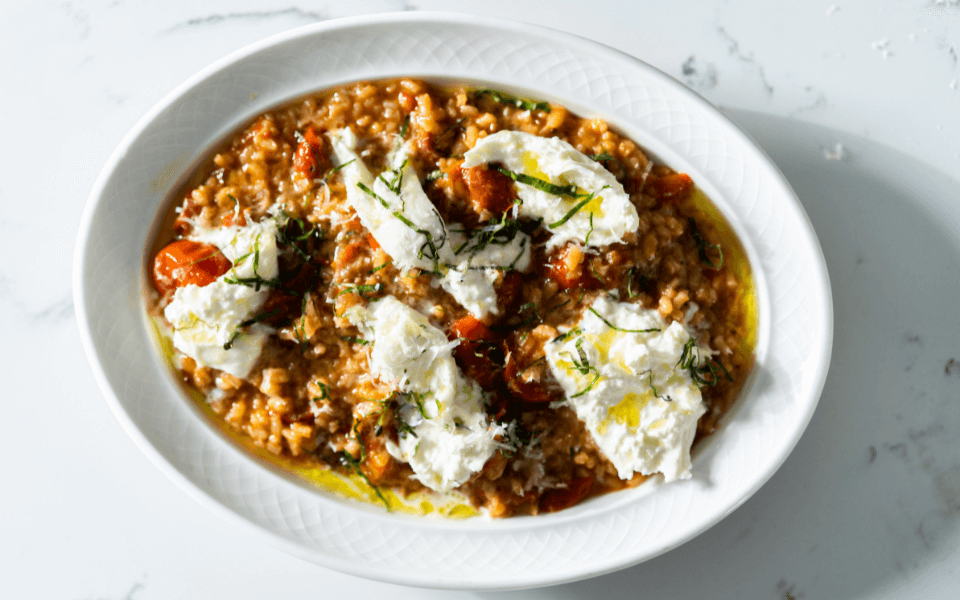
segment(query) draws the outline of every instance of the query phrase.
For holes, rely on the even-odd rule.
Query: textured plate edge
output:
[[[640,63],[661,75],[664,81],[690,92],[678,82],[647,64],[620,51],[578,36],[524,23],[444,13],[398,13],[333,20],[288,31],[244,47],[211,64],[170,92],[145,115],[123,139],[106,164],[93,187],[83,214],[76,246],[74,266],[74,297],[82,344],[98,384],[124,428],[155,464],[176,483],[200,502],[232,521],[236,520],[266,536],[275,544],[298,556],[316,563],[317,555],[247,519],[214,499],[175,469],[146,439],[123,409],[95,355],[93,342],[88,325],[89,314],[83,292],[84,288],[83,265],[89,249],[90,224],[95,215],[96,202],[110,176],[132,143],[156,116],[190,89],[221,69],[278,42],[341,27],[378,24],[403,21],[443,23],[453,21],[458,24],[479,23],[498,29],[505,28],[530,32],[565,43],[589,48],[593,52],[615,53],[623,60]],[[656,553],[610,565],[606,568],[576,573],[566,578],[547,577],[543,579],[532,577],[522,582],[495,584],[485,581],[466,586],[461,582],[426,582],[418,578],[380,576],[349,565],[325,564],[343,572],[408,585],[464,589],[512,589],[559,583],[597,576],[648,560],[682,544],[711,527],[742,504],[776,472],[778,464],[735,506],[704,527]],[[829,293],[829,280],[823,255],[803,208],[773,162],[760,150],[765,164],[774,170],[794,201],[794,206],[802,216],[819,256],[827,290],[821,325],[826,333],[821,342],[821,351],[827,359],[813,378],[816,389],[813,396],[818,399],[825,381],[832,341],[832,298]],[[808,406],[802,426],[796,428],[796,434],[789,447],[795,446],[816,408],[815,400]],[[722,113],[722,120],[736,128],[741,136],[752,142],[752,138]],[[718,110],[697,95],[705,109],[717,116]]]

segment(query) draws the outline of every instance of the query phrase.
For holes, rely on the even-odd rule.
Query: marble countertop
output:
[[[9,143],[0,153],[0,247],[6,259],[0,266],[0,362],[8,387],[0,427],[0,565],[0,596],[13,598],[124,599],[332,596],[411,598],[637,598],[837,599],[956,598],[960,583],[960,330],[955,305],[960,293],[960,1],[849,0],[779,3],[758,0],[664,3],[603,0],[540,3],[517,0],[362,0],[354,2],[212,1],[157,3],[93,0],[86,2],[12,1],[0,7],[0,104]],[[833,283],[836,316],[834,359],[819,407],[803,439],[778,473],[749,501],[697,540],[631,569],[579,583],[512,593],[444,592],[407,588],[353,578],[309,564],[262,543],[259,536],[211,514],[162,475],[128,437],[103,400],[81,349],[71,293],[72,252],[86,197],[109,154],[138,119],[174,87],[209,63],[253,41],[301,25],[342,16],[401,10],[450,10],[530,21],[598,40],[653,64],[720,106],[756,138],[794,186],[820,237]]]

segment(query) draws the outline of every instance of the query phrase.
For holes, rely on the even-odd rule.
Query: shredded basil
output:
[[[276,315],[280,312],[279,308],[267,312],[259,314],[251,318],[240,323],[234,330],[230,338],[223,346],[224,350],[230,350],[232,347],[234,342],[242,333],[241,329],[270,318]]]
[[[393,180],[388,182],[382,173],[377,177],[386,185],[389,190],[398,196],[400,196],[403,177],[403,171],[409,162],[406,158],[401,165],[396,169],[389,170],[389,172],[393,174]]]
[[[576,398],[582,396],[592,390],[601,377],[599,370],[595,367],[589,364],[584,353],[581,346],[583,338],[579,338],[575,346],[579,355],[580,363],[570,352],[564,352],[570,356],[575,369],[582,375],[585,376],[592,374],[594,378],[586,387],[569,398]]]
[[[719,372],[722,372],[728,381],[733,382],[732,376],[723,364],[718,361],[701,357],[694,351],[695,341],[691,337],[684,345],[680,359],[675,367],[688,370],[692,379],[699,389],[715,386],[719,380]]]
[[[721,268],[723,261],[723,253],[720,244],[708,245],[700,235],[696,227],[696,224],[693,218],[688,219],[690,226],[692,235],[696,244],[699,258],[701,262],[710,268],[717,269]],[[716,249],[719,255],[718,263],[714,264],[707,255],[707,249]]]
[[[633,275],[636,271],[638,267],[633,266],[625,273],[625,277],[627,281],[627,291],[629,299],[635,298],[638,294],[634,293],[632,289],[633,279]]]
[[[495,170],[505,175],[516,182],[529,185],[541,191],[554,195],[568,197],[576,199],[592,197],[593,195],[577,192],[577,187],[573,185],[557,185],[545,180],[521,173],[515,173],[499,165],[492,165]]]
[[[367,298],[366,294],[381,292],[384,287],[382,283],[377,283],[375,284],[367,284],[350,286],[344,289],[337,294],[337,297],[350,293],[354,293],[362,297]]]
[[[445,176],[446,174],[445,172],[439,169],[437,169],[426,175],[426,181],[434,181],[439,179]]]
[[[370,345],[371,342],[362,338],[354,336],[339,336],[341,340],[347,341],[351,343],[356,343],[362,345]]]
[[[322,181],[326,183],[333,175],[354,162],[358,159],[352,159],[348,161],[331,169],[325,176]]]
[[[375,493],[379,499],[383,502],[387,509],[387,511],[390,511],[390,505],[377,486],[375,486],[363,472],[359,469],[360,461],[355,460],[348,452],[344,451],[340,453],[344,464],[351,467],[359,477],[361,477],[365,482]]]
[[[537,322],[538,323],[542,322],[537,306],[537,302],[528,302],[520,307],[520,313],[522,313],[529,309],[533,309],[533,314],[525,319],[518,327],[521,328],[533,322]]]
[[[463,253],[474,255],[483,250],[489,245],[505,246],[511,243],[521,229],[520,220],[509,218],[505,212],[500,220],[480,228],[469,230],[460,230],[467,238],[461,245],[454,249],[454,254],[458,256]]]
[[[600,315],[592,306],[587,309],[596,316],[606,325],[612,329],[622,332],[635,333],[641,333],[660,332],[661,328],[637,329],[628,329],[620,328],[614,325],[609,321]]]
[[[426,240],[419,250],[418,258],[421,259],[425,256],[433,262],[433,268],[432,273],[438,276],[442,276],[443,274],[440,268],[440,254],[439,249],[446,240],[446,232],[437,240],[434,239],[432,233],[417,226],[399,211],[393,211],[392,215],[404,224],[425,237]],[[382,198],[361,182],[358,182],[358,187],[363,191],[380,202],[384,208],[391,209],[390,205]],[[442,220],[434,207],[434,213],[442,226]]]
[[[249,253],[237,259],[234,264],[233,275],[224,277],[223,281],[228,284],[241,285],[254,288],[255,291],[260,291],[260,287],[269,287],[285,291],[298,295],[297,293],[286,289],[278,278],[268,279],[264,278],[258,274],[259,258],[259,243],[260,235],[258,235],[254,242],[253,259],[253,269],[254,275],[251,277],[239,277],[236,273],[236,265],[251,255]]]
[[[597,271],[594,267],[592,261],[587,261],[589,271],[601,285],[601,289],[613,300],[619,300],[619,289],[609,290],[606,282],[602,276]]]
[[[538,364],[547,360],[545,355],[534,361],[529,364],[523,369],[517,372],[515,376],[511,379],[515,380],[519,378],[523,373],[532,368]]]
[[[511,104],[519,108],[526,110],[541,110],[549,113],[550,109],[549,103],[542,101],[533,101],[521,99],[511,95],[496,90],[488,89],[480,89],[476,91],[477,96],[487,95],[496,102],[507,104]]]
[[[589,229],[585,237],[584,244],[585,246],[589,244],[589,239],[594,229],[593,220],[593,214],[592,211],[589,215]]]
[[[399,131],[399,136],[402,138],[406,138],[408,131],[411,119],[409,114],[408,114],[402,124]]]
[[[360,446],[360,457],[359,462],[363,462],[365,460],[367,452],[366,449],[366,445],[361,437],[359,430],[359,426],[361,422],[359,419],[354,421],[352,429],[355,438],[358,442]]]
[[[361,182],[358,182],[357,185],[360,189],[372,197],[380,202],[382,206],[388,210],[392,208],[388,202],[378,195],[371,189],[367,186]]]
[[[574,328],[567,332],[559,335],[551,340],[550,343],[559,342],[563,342],[572,337],[581,333],[581,330],[578,328]]]
[[[323,383],[318,381],[317,384],[322,394],[318,397],[313,398],[313,402],[318,402],[323,400],[327,400],[331,399],[329,391],[329,386]]]
[[[386,262],[373,268],[368,271],[368,275],[371,275],[376,273],[384,268],[390,264],[389,262]]]
[[[627,171],[624,165],[620,160],[605,151],[599,154],[589,155],[589,158],[597,162],[613,162],[618,165],[623,174],[626,175]]]
[[[548,227],[552,229],[560,226],[564,224],[578,212],[587,204],[595,198],[600,192],[609,187],[610,186],[605,186],[598,191],[588,195],[579,202],[559,220],[554,223],[548,225]]]
[[[318,241],[322,241],[325,233],[320,229],[313,225],[308,226],[303,220],[290,216],[285,210],[281,210],[281,214],[276,216],[278,242],[282,245],[290,247],[304,262],[311,262],[311,257],[300,247],[300,243],[304,242],[313,237]],[[291,224],[296,227],[297,233],[288,234],[287,229],[291,227]]]

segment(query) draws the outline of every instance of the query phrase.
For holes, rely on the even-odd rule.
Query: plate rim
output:
[[[356,26],[385,25],[399,22],[450,23],[461,25],[481,24],[488,27],[520,33],[534,32],[555,42],[580,46],[592,53],[605,54],[635,63],[661,81],[657,83],[676,87],[747,142],[747,146],[773,175],[785,198],[791,201],[807,237],[812,239],[821,277],[820,300],[824,307],[819,325],[825,334],[820,340],[820,353],[824,358],[812,375],[811,400],[806,404],[787,446],[791,451],[799,440],[815,410],[829,368],[833,329],[833,306],[826,263],[808,216],[779,169],[740,127],[706,100],[654,67],[620,51],[576,35],[522,22],[443,12],[413,12],[409,13],[384,13],[325,21],[282,32],[236,50],[202,69],[169,92],[143,116],[123,138],[102,169],[92,188],[82,215],[77,239],[73,272],[75,308],[83,347],[99,387],[124,429],[158,468],[203,505],[231,521],[242,523],[292,554],[355,575],[408,585],[463,589],[509,589],[559,583],[596,576],[648,560],[686,542],[707,530],[743,504],[776,472],[789,455],[789,450],[734,503],[691,534],[656,552],[637,557],[628,557],[601,567],[588,569],[561,577],[532,577],[508,582],[476,582],[466,586],[446,580],[430,581],[417,576],[394,576],[372,572],[369,568],[342,561],[320,559],[316,552],[297,544],[221,503],[170,463],[146,437],[123,406],[99,358],[90,324],[91,315],[84,292],[87,284],[84,269],[91,251],[92,224],[107,185],[128,151],[156,118],[190,91],[221,70],[282,42]],[[579,518],[561,513],[556,518],[538,517],[537,528],[549,527],[559,521]],[[432,529],[429,518],[424,524]]]

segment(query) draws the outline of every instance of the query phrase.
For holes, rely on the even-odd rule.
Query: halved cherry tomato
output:
[[[542,361],[533,361],[528,365],[519,365],[513,354],[508,354],[503,373],[504,380],[510,393],[524,402],[531,403],[546,403],[554,399],[546,385],[538,379],[524,379],[525,371],[533,368]]]
[[[468,188],[470,202],[477,214],[484,210],[497,214],[501,214],[511,207],[516,197],[516,194],[512,180],[498,171],[489,168],[485,165],[461,169],[462,176]]]
[[[560,488],[548,490],[540,497],[539,506],[539,511],[545,513],[556,512],[577,504],[589,494],[594,482],[592,477],[575,478],[569,482],[566,488]]]
[[[694,185],[692,180],[687,174],[681,173],[674,173],[659,177],[653,176],[647,178],[643,191],[661,200],[670,199],[681,199],[691,192]]]
[[[597,279],[590,273],[588,262],[589,258],[578,244],[570,243],[550,259],[548,276],[555,281],[562,290],[569,290],[578,288],[597,289],[601,286]]]
[[[322,151],[321,142],[316,133],[313,126],[309,126],[303,134],[303,138],[297,148],[294,158],[294,168],[302,175],[315,178],[320,176],[320,170],[321,164],[326,162],[326,158]]]
[[[451,331],[454,337],[460,338],[472,341],[491,341],[493,338],[493,332],[481,321],[469,313],[468,315],[454,322],[451,326]]]
[[[176,288],[191,284],[206,286],[231,269],[232,264],[216,246],[185,240],[177,240],[166,246],[155,257],[152,274],[155,287],[162,294],[166,294]]]
[[[455,321],[451,326],[449,335],[451,339],[461,339],[460,343],[454,350],[454,356],[458,364],[467,376],[475,380],[485,389],[492,388],[497,381],[500,367],[495,355],[499,353],[499,349],[494,343],[495,335],[488,326],[471,314]]]

